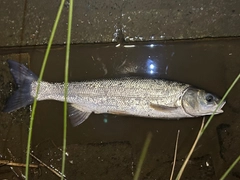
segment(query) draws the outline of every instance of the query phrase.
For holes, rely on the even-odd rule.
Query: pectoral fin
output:
[[[72,125],[75,127],[79,125],[85,121],[89,116],[92,113],[90,112],[86,112],[82,110],[84,109],[76,104],[69,104],[68,107],[68,115],[70,119]]]
[[[178,107],[173,107],[169,106],[159,105],[151,103],[150,106],[152,108],[158,111],[164,112],[176,110]]]

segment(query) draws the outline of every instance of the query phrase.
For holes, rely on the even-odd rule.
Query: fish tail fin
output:
[[[10,71],[16,83],[18,88],[8,100],[3,110],[3,112],[11,112],[26,106],[32,103],[34,99],[35,98],[31,96],[31,83],[38,80],[38,77],[30,70],[25,66],[24,65],[12,60],[7,60],[8,66],[9,64]]]

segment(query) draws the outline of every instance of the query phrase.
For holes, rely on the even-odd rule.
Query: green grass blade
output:
[[[65,69],[64,94],[64,122],[63,139],[63,144],[62,161],[62,168],[61,173],[62,171],[62,175],[61,179],[63,180],[64,178],[65,169],[66,153],[66,149],[67,131],[67,104],[68,86],[68,82],[69,60],[70,52],[71,34],[72,22],[73,4],[73,0],[70,0],[69,3],[69,9],[68,26],[67,42],[66,47],[66,54]]]
[[[207,122],[202,129],[196,139],[194,143],[194,144],[198,144],[197,143],[206,129],[213,118],[215,113],[222,103],[226,98],[232,89],[238,81],[240,78],[240,74],[238,74],[238,75],[228,89],[219,103],[217,107],[213,113],[209,118]],[[180,179],[182,173],[183,173],[185,166],[182,168],[181,168],[177,176],[176,180]],[[186,164],[191,155],[192,149],[191,149],[188,155],[188,160],[187,158],[184,162],[184,164]]]
[[[134,180],[138,180],[139,178],[143,163],[145,159],[148,149],[149,146],[152,138],[152,134],[151,132],[149,133],[148,134],[144,144],[143,149],[141,153],[139,161],[137,167],[136,172],[134,176]]]
[[[62,0],[60,5],[58,11],[53,27],[48,44],[44,58],[40,73],[38,81],[38,87],[37,85],[36,95],[34,99],[31,116],[30,121],[29,129],[27,146],[26,161],[25,178],[27,180],[28,180],[29,167],[30,155],[30,151],[32,135],[32,131],[35,114],[37,104],[37,100],[38,94],[40,87],[40,83],[42,80],[42,79],[44,72],[46,64],[51,47],[53,40],[57,27],[61,14],[62,10],[64,6],[64,0]]]
[[[220,179],[220,180],[224,180],[226,177],[234,167],[239,161],[240,163],[240,154],[238,157],[227,170],[222,176]]]

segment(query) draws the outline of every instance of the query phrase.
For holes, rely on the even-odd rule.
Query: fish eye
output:
[[[208,103],[209,103],[213,102],[214,98],[213,95],[209,94],[208,95],[207,94],[205,98]]]

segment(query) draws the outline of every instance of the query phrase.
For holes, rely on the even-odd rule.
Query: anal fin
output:
[[[69,104],[68,107],[68,115],[70,119],[72,126],[75,127],[83,123],[89,116],[92,112],[87,112],[82,110],[84,109],[80,106],[76,104]]]

